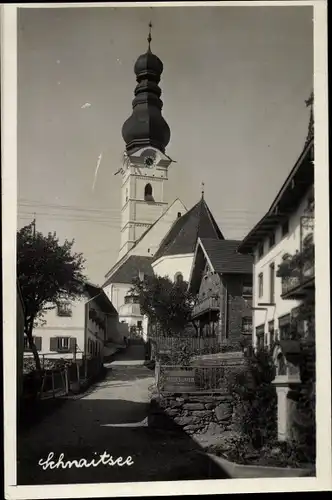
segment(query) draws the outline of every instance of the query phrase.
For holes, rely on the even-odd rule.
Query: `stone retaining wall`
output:
[[[228,430],[232,430],[232,424],[233,408],[231,395],[225,394],[194,394],[175,394],[164,396],[155,396],[151,409],[151,416],[155,426],[158,426],[158,420],[161,426],[164,426],[164,419],[162,419],[162,414],[166,415],[171,420],[189,434],[198,434],[208,432],[212,435],[221,433]]]

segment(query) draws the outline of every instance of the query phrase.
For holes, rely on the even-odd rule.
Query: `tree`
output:
[[[84,273],[84,260],[82,254],[72,252],[74,241],[65,241],[61,246],[55,232],[47,235],[35,231],[35,224],[33,222],[18,231],[17,236],[17,277],[22,292],[25,308],[25,325],[24,330],[34,357],[37,371],[41,370],[40,362],[37,350],[34,344],[32,335],[33,329],[40,321],[45,312],[63,301],[72,300],[84,293],[84,283],[86,279]]]
[[[188,290],[188,284],[182,280],[174,283],[167,277],[153,276],[151,277],[146,277],[142,280],[138,279],[134,280],[133,286],[131,293],[135,294],[138,298],[142,314],[147,316],[151,325],[161,329],[164,334],[169,335],[178,335],[182,333],[187,325],[191,322],[191,316],[194,303],[194,297]]]

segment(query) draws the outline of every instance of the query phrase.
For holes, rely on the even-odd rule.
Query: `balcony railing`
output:
[[[282,297],[286,299],[300,299],[307,294],[308,290],[314,288],[315,268],[315,261],[314,257],[315,251],[312,227],[313,223],[312,218],[307,216],[303,218],[301,226],[301,246],[300,251],[296,252],[293,256],[289,255],[285,255],[282,263],[279,267],[277,274],[282,280]]]
[[[206,297],[198,302],[194,307],[193,310],[192,317],[197,317],[209,311],[219,311],[220,307],[219,298],[215,297]]]

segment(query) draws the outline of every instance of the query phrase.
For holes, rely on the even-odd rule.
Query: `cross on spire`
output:
[[[205,184],[203,181],[201,184],[201,191],[202,199],[204,199],[204,188]]]
[[[148,43],[148,51],[151,51],[150,46],[152,39],[151,34],[152,24],[150,20],[149,27],[149,34],[147,39]]]

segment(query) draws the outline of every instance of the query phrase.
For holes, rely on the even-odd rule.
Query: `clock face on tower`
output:
[[[148,168],[152,168],[154,166],[155,162],[155,157],[151,156],[148,156],[144,158],[144,166]]]
[[[156,162],[156,155],[155,151],[151,150],[149,150],[145,152],[143,163],[144,161],[144,166],[148,168],[152,168],[155,166]]]

